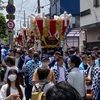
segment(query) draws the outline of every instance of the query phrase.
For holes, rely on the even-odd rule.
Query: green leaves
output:
[[[4,38],[6,35],[6,20],[4,15],[2,14],[0,14],[0,38]]]

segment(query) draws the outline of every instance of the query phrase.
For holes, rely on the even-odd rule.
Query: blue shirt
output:
[[[95,64],[99,66],[100,68],[100,62],[99,57],[96,61],[95,59]]]
[[[25,57],[25,64],[30,60],[32,60],[32,58],[28,55],[26,56]]]
[[[27,62],[22,68],[23,71],[26,72],[27,72],[27,74],[29,77],[29,84],[31,85],[35,84],[32,82],[33,75],[35,70],[41,65],[41,61],[37,61],[31,60]]]
[[[7,51],[6,49],[2,48],[1,51],[1,57],[4,59],[6,55]]]
[[[84,67],[83,61],[79,66],[79,70],[86,70]],[[88,66],[87,69],[89,66],[88,62],[86,65]]]

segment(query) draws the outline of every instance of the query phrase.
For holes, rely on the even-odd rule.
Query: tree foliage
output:
[[[1,0],[0,0],[1,3],[3,1]]]
[[[4,15],[2,14],[0,14],[0,38],[2,38],[6,37],[6,20]]]

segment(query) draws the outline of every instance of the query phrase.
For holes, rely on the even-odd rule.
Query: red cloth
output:
[[[53,37],[56,32],[56,20],[51,19],[50,22],[50,30],[47,31],[51,31],[50,32]],[[36,20],[39,31],[42,37],[43,33],[43,20]],[[63,36],[66,30],[67,26],[65,28],[64,24],[64,20],[63,19],[63,24],[62,33],[61,33]],[[69,22],[67,19],[67,24],[68,26]],[[48,34],[49,36],[49,33]]]

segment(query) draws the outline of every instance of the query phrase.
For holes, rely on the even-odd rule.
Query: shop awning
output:
[[[81,30],[79,29],[75,29],[73,30],[67,34],[67,37],[79,37]]]

